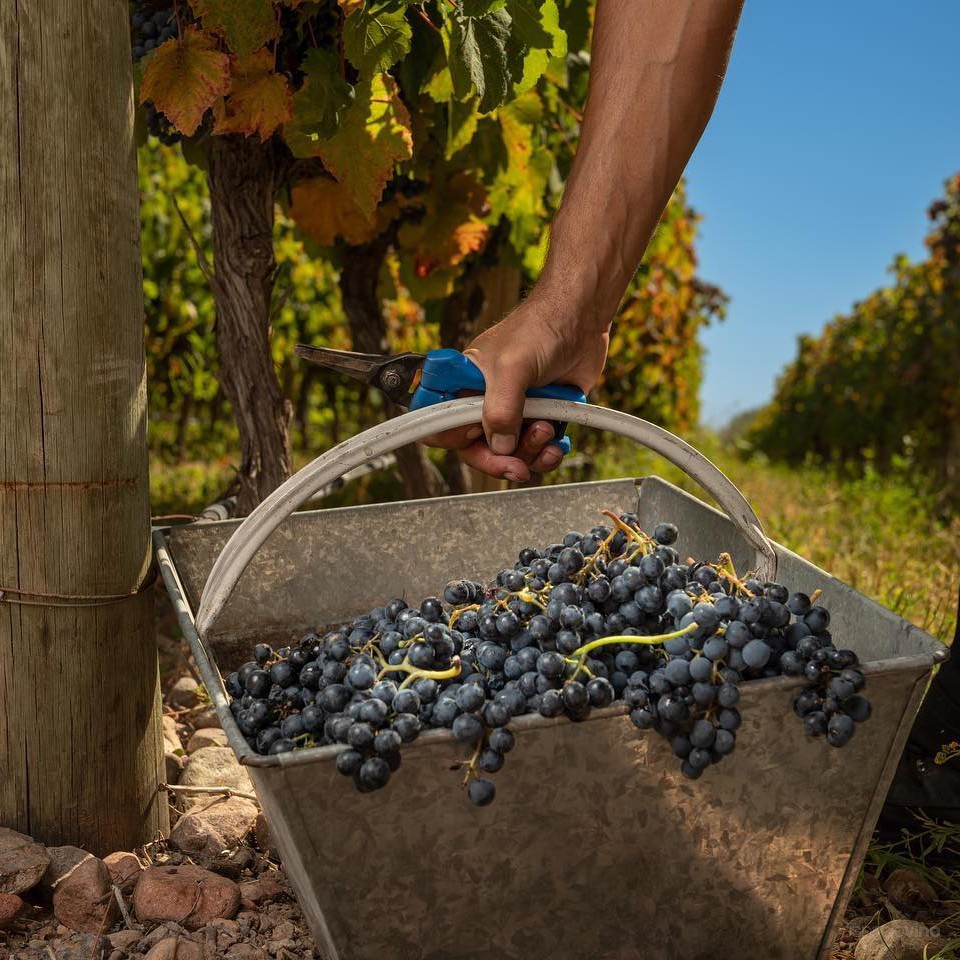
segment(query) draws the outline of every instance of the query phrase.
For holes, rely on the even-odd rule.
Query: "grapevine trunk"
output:
[[[237,512],[243,516],[290,476],[291,464],[288,426],[291,415],[291,405],[282,395],[274,367],[270,345],[271,320],[270,312],[275,273],[273,246],[274,204],[277,191],[285,178],[287,162],[282,151],[272,141],[262,144],[252,138],[219,136],[211,139],[208,175],[212,210],[217,341],[221,359],[220,378],[224,392],[233,407],[242,445]]]

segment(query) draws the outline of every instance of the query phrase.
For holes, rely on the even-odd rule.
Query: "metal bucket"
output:
[[[933,663],[947,655],[941,643],[791,552],[763,539],[751,510],[718,471],[675,437],[634,419],[628,433],[689,468],[738,522],[655,477],[290,514],[329,474],[416,436],[478,419],[479,399],[406,415],[343,444],[290,480],[247,520],[158,529],[154,541],[162,575],[230,743],[252,778],[285,866],[322,954],[330,960],[637,960],[826,957]],[[667,519],[680,526],[680,554],[708,558],[728,549],[739,569],[775,562],[779,580],[798,590],[822,589],[834,635],[864,660],[874,714],[842,751],[808,738],[790,708],[797,681],[783,677],[743,685],[742,722],[735,755],[694,783],[684,779],[665,739],[636,729],[617,705],[579,724],[527,715],[512,722],[518,742],[497,782],[497,800],[487,808],[471,807],[449,765],[465,752],[447,731],[430,731],[403,750],[403,766],[386,790],[362,796],[335,769],[336,746],[265,757],[253,754],[235,725],[218,670],[235,669],[258,639],[276,642],[353,617],[397,594],[416,600],[440,592],[451,575],[488,579],[525,545],[550,543],[567,530],[592,527],[602,509],[637,510],[646,527]],[[529,403],[526,415],[624,427],[621,414],[548,401]]]

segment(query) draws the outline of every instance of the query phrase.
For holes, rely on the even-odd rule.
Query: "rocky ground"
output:
[[[184,648],[176,640],[168,613],[161,617],[161,662],[165,678],[164,731],[168,783],[183,789],[171,794],[171,837],[134,851],[117,851],[101,859],[75,847],[46,847],[21,834],[0,828],[0,960],[271,960],[304,960],[319,955],[274,852],[247,773],[236,761],[197,680]],[[848,910],[831,960],[949,960],[960,957],[960,874],[891,856],[868,866]]]

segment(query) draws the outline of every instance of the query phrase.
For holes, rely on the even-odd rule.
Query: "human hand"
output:
[[[457,450],[462,462],[492,476],[522,482],[529,479],[531,472],[545,472],[558,466],[563,458],[559,447],[549,442],[553,437],[553,426],[544,420],[521,424],[526,389],[555,383],[572,384],[586,393],[597,383],[605,362],[609,339],[608,329],[586,329],[569,308],[546,294],[537,294],[536,288],[526,300],[500,322],[482,333],[463,351],[480,369],[486,381],[482,427],[475,425],[443,432],[424,441],[430,445]]]

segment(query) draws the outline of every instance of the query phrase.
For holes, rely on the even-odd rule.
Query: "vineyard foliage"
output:
[[[274,144],[286,157],[273,238],[278,268],[271,345],[282,391],[294,404],[294,442],[323,445],[365,423],[364,395],[290,361],[296,339],[349,348],[352,338],[337,287],[338,270],[352,252],[382,242],[387,249],[378,284],[392,346],[439,346],[443,303],[463,289],[473,269],[497,265],[520,269],[525,287],[536,279],[548,245],[548,223],[559,202],[575,149],[587,89],[590,0],[463,0],[416,4],[395,0],[140,0],[132,5],[134,53],[146,126],[174,149],[151,138],[140,148],[144,265],[154,441],[165,455],[228,450],[234,439],[218,380],[220,358],[214,334],[214,297],[191,243],[210,256],[210,198],[203,170],[212,138],[233,137]],[[671,202],[644,264],[629,288],[615,328],[610,365],[596,397],[601,401],[683,429],[696,421],[700,357],[697,334],[703,324],[723,314],[724,295],[697,279],[694,246],[697,219],[680,187]],[[143,20],[169,7],[172,13],[162,41],[143,39]],[[190,228],[185,229],[174,206],[174,195]]]
[[[754,444],[773,457],[795,463],[806,459],[855,462],[868,458],[884,469],[898,458],[908,458],[926,472],[955,487],[960,481],[960,174],[947,181],[945,195],[928,208],[933,227],[927,238],[928,256],[917,264],[900,255],[892,266],[893,283],[856,304],[850,314],[836,317],[818,337],[800,337],[797,357],[780,376],[773,402],[761,413],[749,436]]]

